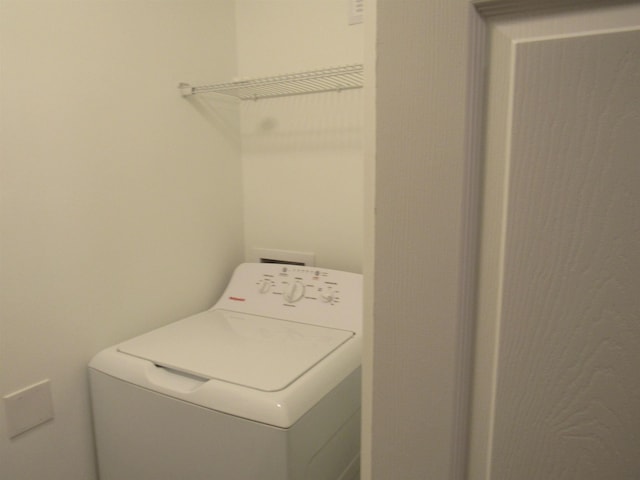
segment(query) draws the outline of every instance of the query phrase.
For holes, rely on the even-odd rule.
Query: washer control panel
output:
[[[290,303],[296,303],[300,301],[317,301],[333,305],[339,302],[341,298],[339,278],[334,278],[330,271],[297,267],[282,266],[278,273],[263,273],[256,283],[258,292],[262,294],[269,294],[282,295],[283,302]]]
[[[214,308],[219,308],[265,316],[350,330],[360,332],[362,317],[362,276],[358,274],[315,267],[277,264],[245,263],[237,268],[224,294]]]

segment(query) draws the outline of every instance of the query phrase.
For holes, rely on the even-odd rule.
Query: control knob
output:
[[[305,288],[304,284],[299,281],[292,282],[292,284],[285,286],[283,293],[284,299],[289,303],[294,303],[298,301],[303,297],[305,292]]]
[[[331,303],[335,298],[335,292],[331,289],[327,289],[320,292],[320,300],[325,303]]]
[[[332,303],[336,298],[336,293],[337,293],[332,286],[326,286],[323,288],[319,289],[320,291],[320,301],[324,303]]]
[[[267,279],[264,279],[259,282],[259,287],[258,289],[259,293],[264,294],[268,293],[270,291],[272,284],[271,280]]]

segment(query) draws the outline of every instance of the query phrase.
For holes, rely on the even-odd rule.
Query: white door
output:
[[[373,434],[362,472],[376,480],[386,478],[480,480],[637,480],[640,476],[640,114],[640,6],[639,2],[479,1],[394,2],[379,0],[377,12],[376,199],[374,273],[372,401],[367,405]],[[418,91],[410,76],[422,77],[423,90]],[[407,119],[398,129],[397,138],[392,138],[394,125]],[[397,322],[388,317],[395,308]],[[391,61],[384,56],[396,50]]]
[[[640,5],[590,8],[532,16],[517,15],[492,19],[488,28],[490,45],[485,170],[477,358],[472,479],[574,479],[587,480],[640,478],[640,235]]]

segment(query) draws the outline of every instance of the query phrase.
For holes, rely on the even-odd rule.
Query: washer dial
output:
[[[283,295],[284,299],[289,303],[294,303],[300,300],[304,296],[305,292],[305,285],[301,282],[296,280],[292,283],[284,286]]]
[[[262,279],[258,284],[258,289],[259,293],[264,294],[268,293],[271,289],[273,282],[269,279]]]

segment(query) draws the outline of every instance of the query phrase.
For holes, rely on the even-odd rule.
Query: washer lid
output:
[[[203,378],[220,380],[264,391],[275,391],[283,389],[353,336],[353,332],[222,310],[210,310],[171,324],[125,342],[117,347],[120,352],[150,361],[157,365]]]

